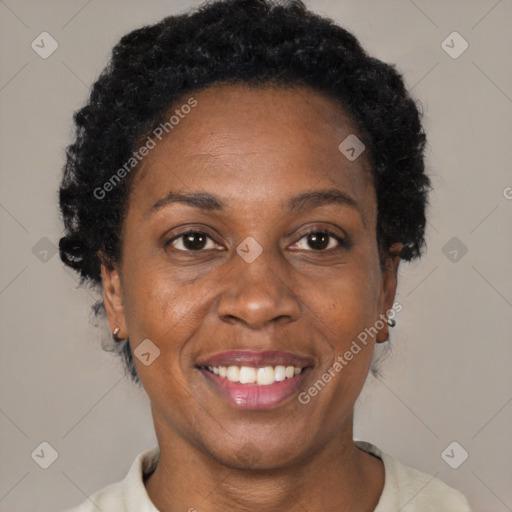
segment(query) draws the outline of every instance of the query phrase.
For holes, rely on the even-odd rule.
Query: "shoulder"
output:
[[[78,506],[74,508],[66,510],[65,512],[98,512],[98,510],[107,511],[125,512],[122,486],[122,482],[116,482],[118,483],[111,484],[98,491],[89,497],[88,499]]]
[[[144,484],[143,476],[148,473],[154,470],[158,462],[159,454],[159,448],[156,446],[137,455],[125,478],[121,481],[109,485],[96,492],[78,506],[74,508],[66,510],[65,512],[98,512],[98,510],[105,512],[132,512],[133,509],[139,512],[158,512],[151,502],[147,494]]]
[[[375,512],[389,512],[393,510],[403,510],[403,512],[451,512],[472,512],[466,498],[461,492],[449,486],[434,476],[403,464],[392,456],[384,453],[373,444],[363,441],[355,441],[356,446],[382,459],[385,469],[385,481],[382,495]]]

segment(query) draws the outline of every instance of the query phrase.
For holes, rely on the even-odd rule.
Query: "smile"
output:
[[[232,365],[233,366],[209,366],[205,368],[215,375],[234,383],[249,384],[255,384],[259,386],[268,386],[294,377],[301,374],[303,368],[294,366],[283,366],[283,365],[259,367],[241,366]]]
[[[196,367],[202,374],[205,383],[215,395],[232,406],[243,409],[270,409],[283,405],[299,392],[302,384],[314,367],[314,362],[312,358],[290,353],[277,351],[264,351],[237,350],[220,353],[197,362]]]

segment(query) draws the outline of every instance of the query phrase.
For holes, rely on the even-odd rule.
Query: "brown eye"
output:
[[[325,249],[329,246],[329,242],[331,237],[325,233],[312,233],[307,236],[307,242],[309,246],[316,250],[321,250]]]
[[[327,231],[323,231],[315,230],[317,231],[312,231],[304,235],[299,241],[294,244],[293,248],[298,249],[318,251],[324,251],[346,246],[346,244],[342,238],[331,232]]]
[[[166,245],[171,245],[175,249],[179,251],[198,251],[215,248],[216,244],[208,235],[202,232],[189,231],[171,239]],[[208,242],[210,242],[210,246],[208,248]]]

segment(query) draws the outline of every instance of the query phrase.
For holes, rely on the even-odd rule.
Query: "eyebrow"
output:
[[[288,202],[288,206],[291,211],[302,211],[315,208],[326,204],[335,203],[354,208],[359,210],[359,205],[353,198],[337,189],[332,189],[320,190],[303,193],[290,199]]]
[[[183,194],[170,191],[165,197],[159,200],[149,209],[148,214],[149,215],[172,203],[180,202],[188,204],[202,210],[209,211],[217,211],[223,209],[225,205],[223,201],[208,193],[193,193]]]
[[[362,218],[363,224],[365,224],[361,209],[357,201],[345,193],[335,188],[320,190],[302,193],[289,199],[287,203],[289,211],[297,213],[329,204],[338,204],[352,208],[358,211]],[[183,194],[170,191],[165,197],[157,201],[148,211],[146,215],[150,215],[164,207],[173,203],[180,202],[185,203],[205,211],[218,211],[223,209],[227,205],[224,201],[208,193],[199,192]]]
[[[347,194],[335,188],[331,188],[332,189],[319,190],[303,193],[290,199],[287,204],[291,212],[299,212],[320,207],[329,204],[337,204],[350,207],[358,212],[361,218],[362,223],[366,228],[366,223],[364,213],[357,201]]]

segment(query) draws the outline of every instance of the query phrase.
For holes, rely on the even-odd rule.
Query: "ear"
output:
[[[101,264],[102,293],[106,312],[111,332],[119,327],[119,331],[115,337],[116,341],[125,340],[128,336],[126,325],[123,298],[123,290],[121,281],[117,268],[110,268],[104,264]]]
[[[376,339],[377,343],[382,343],[388,340],[389,336],[389,328],[386,319],[386,312],[392,308],[395,298],[397,286],[397,274],[400,261],[400,253],[403,247],[403,244],[397,242],[390,247],[382,267],[382,285],[380,299],[381,319],[383,319],[385,325],[378,333]]]

